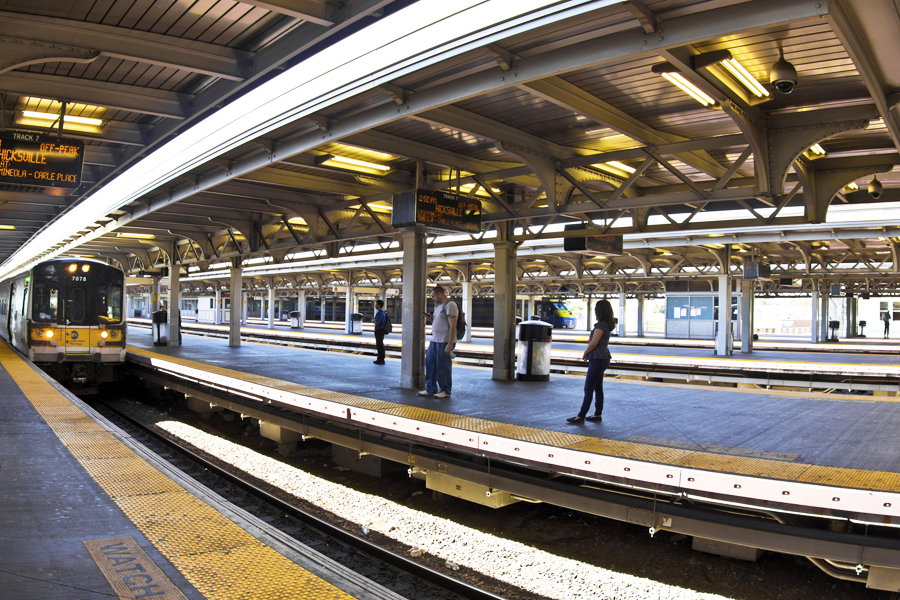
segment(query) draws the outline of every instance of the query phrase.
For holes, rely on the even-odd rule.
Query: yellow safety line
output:
[[[599,438],[509,424],[319,389],[300,384],[206,364],[186,359],[154,353],[143,349],[128,347],[129,353],[163,361],[292,393],[339,402],[346,405],[474,432],[605,455],[684,467],[799,482],[829,485],[875,491],[900,492],[900,474],[896,473],[844,468],[717,454]]]
[[[97,423],[49,383],[5,344],[0,344],[0,362],[61,441],[87,472],[163,556],[201,593],[211,600],[261,599],[348,600],[352,597],[304,569],[254,537],[157,470]]]

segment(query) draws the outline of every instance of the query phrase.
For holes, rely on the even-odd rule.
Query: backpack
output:
[[[456,326],[456,339],[459,340],[465,336],[467,324],[466,325],[465,316],[462,307],[461,302],[458,306],[458,318]]]
[[[383,326],[383,330],[386,335],[392,333],[392,324],[389,316],[387,312],[385,310],[385,321]]]

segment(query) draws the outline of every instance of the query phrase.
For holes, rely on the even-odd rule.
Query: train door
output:
[[[90,330],[86,325],[88,312],[87,291],[84,284],[72,283],[68,286],[65,307],[65,352],[70,353],[90,353]]]
[[[10,291],[7,305],[6,318],[6,328],[8,335],[8,339],[11,344],[15,344],[13,324],[14,324],[15,296],[17,286],[15,281],[10,284]]]

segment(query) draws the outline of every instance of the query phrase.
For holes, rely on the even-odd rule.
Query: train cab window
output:
[[[86,292],[84,288],[78,287],[69,290],[66,306],[66,318],[68,324],[83,324],[85,320],[87,304],[86,299]]]
[[[110,284],[108,285],[100,285],[98,288],[98,315],[101,321],[110,322],[120,322],[122,318],[122,285]]]
[[[58,284],[55,282],[37,282],[34,287],[33,320],[37,322],[49,323],[53,323],[57,321],[58,309]]]

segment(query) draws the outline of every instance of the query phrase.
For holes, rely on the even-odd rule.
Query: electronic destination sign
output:
[[[419,189],[417,190],[393,195],[392,226],[401,229],[420,229],[450,232],[477,233],[481,232],[481,204],[479,200],[462,197],[452,193]]]
[[[0,183],[27,186],[35,186],[61,188],[72,191],[80,186],[81,182],[85,148],[83,141],[36,133],[14,132],[0,133]]]
[[[606,256],[621,256],[623,253],[623,236],[620,234],[595,234],[593,235],[588,235],[564,238],[564,251],[569,252],[601,257]],[[565,227],[565,231],[584,230],[588,234],[583,223],[571,224]]]

